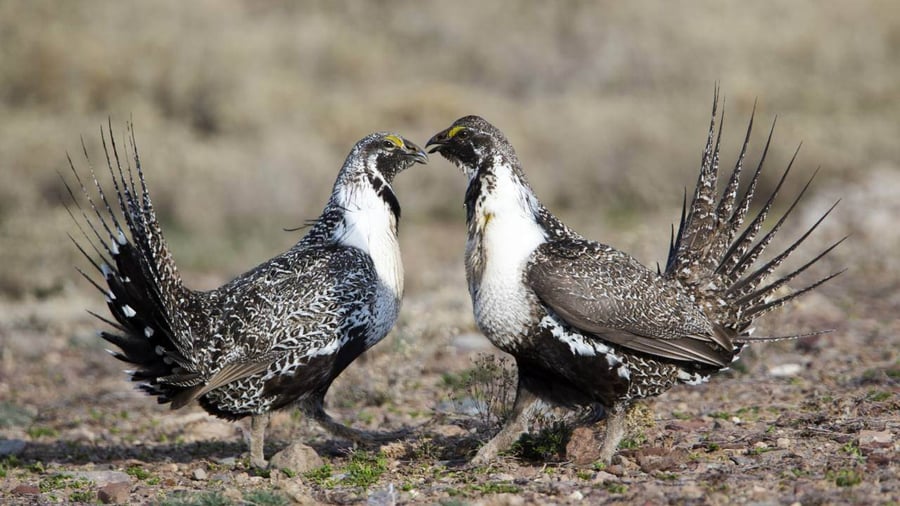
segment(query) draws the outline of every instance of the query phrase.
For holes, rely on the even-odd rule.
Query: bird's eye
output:
[[[463,129],[458,132],[455,137],[456,137],[461,140],[465,140],[469,138],[470,134],[469,130],[465,129]]]
[[[382,144],[383,148],[388,149],[392,149],[396,147],[396,145],[393,141],[389,140],[384,140]]]

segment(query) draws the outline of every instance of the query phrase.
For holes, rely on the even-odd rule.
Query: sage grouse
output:
[[[213,291],[194,291],[185,287],[161,232],[147,188],[132,131],[130,143],[132,162],[119,154],[110,129],[108,148],[106,135],[101,132],[120,217],[91,169],[88,185],[68,160],[88,207],[78,206],[84,225],[72,214],[94,255],[82,244],[77,246],[103,276],[107,288],[92,282],[104,295],[115,322],[101,318],[117,330],[100,336],[120,349],[112,355],[137,367],[128,373],[142,390],[175,409],[197,400],[208,413],[230,420],[251,416],[250,456],[252,465],[264,467],[263,442],[270,411],[296,405],[331,432],[352,439],[369,437],[371,433],[351,429],[332,420],[323,408],[324,397],[333,380],[358,356],[385,337],[397,320],[403,289],[403,274],[397,234],[400,207],[391,186],[394,176],[415,163],[427,163],[427,154],[415,144],[393,133],[374,133],[360,140],[351,150],[336,179],[330,199],[305,236],[295,246]],[[86,188],[92,184],[98,189],[94,197]],[[73,201],[78,203],[74,191],[66,184]]]
[[[775,292],[837,245],[832,245],[796,271],[774,281],[766,279],[816,227],[821,220],[782,253],[754,269],[757,260],[801,196],[778,222],[755,243],[781,182],[748,225],[744,225],[771,139],[742,199],[738,200],[740,174],[747,147],[746,140],[721,197],[717,193],[720,136],[715,135],[717,95],[698,183],[689,207],[685,205],[677,234],[673,234],[665,271],[652,272],[632,257],[609,246],[583,238],[560,221],[538,200],[526,179],[513,147],[499,130],[478,116],[465,116],[431,138],[426,145],[462,169],[469,180],[465,196],[467,218],[466,273],[477,325],[492,343],[515,358],[518,371],[518,388],[512,416],[500,433],[480,449],[473,462],[484,464],[510,445],[523,431],[536,398],[567,407],[602,405],[608,422],[599,458],[609,463],[625,431],[625,409],[635,400],[661,394],[677,383],[697,384],[732,363],[745,344],[781,338],[750,337],[752,321],[832,278],[836,273],[793,293],[772,299]]]

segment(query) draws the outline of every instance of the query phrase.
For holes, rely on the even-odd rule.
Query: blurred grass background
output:
[[[822,167],[815,191],[841,196],[834,190],[864,184],[874,172],[882,175],[877,189],[890,201],[897,193],[900,152],[900,5],[890,0],[793,2],[537,2],[460,0],[452,2],[210,1],[189,2],[3,1],[0,10],[0,298],[28,300],[90,289],[71,269],[82,262],[64,234],[75,231],[62,205],[62,187],[56,171],[66,172],[66,151],[84,168],[80,136],[99,165],[99,126],[110,118],[120,136],[132,118],[155,204],[179,265],[193,287],[209,288],[290,246],[300,234],[283,231],[319,214],[337,171],[354,142],[373,130],[394,130],[421,142],[463,114],[480,114],[500,127],[514,143],[539,196],[562,218],[589,236],[631,251],[648,264],[663,259],[671,221],[677,219],[683,187],[693,185],[704,142],[714,84],[719,81],[727,103],[724,164],[735,158],[754,99],[760,97],[751,163],[756,161],[770,121],[780,117],[770,167],[782,167],[802,139],[803,147],[790,189],[797,190],[816,166]],[[425,294],[436,286],[451,285],[462,293],[463,176],[437,156],[429,165],[399,176],[395,186],[405,212],[401,230],[409,294]]]

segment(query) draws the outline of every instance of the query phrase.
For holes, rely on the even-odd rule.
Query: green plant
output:
[[[626,493],[628,489],[627,485],[612,481],[608,481],[604,483],[604,488],[609,492],[613,494],[622,494]]]
[[[882,390],[871,390],[867,393],[866,398],[867,400],[875,402],[881,402],[889,399],[893,396],[890,392]]]
[[[139,480],[145,480],[152,475],[150,472],[137,465],[132,465],[125,470],[125,473]]]
[[[285,506],[291,503],[289,499],[282,495],[270,490],[253,490],[243,493],[243,500],[245,504],[256,506]]]
[[[557,458],[565,454],[565,449],[573,430],[565,423],[561,421],[553,421],[547,426],[542,427],[536,434],[523,434],[517,442],[511,447],[510,452],[517,457],[527,460],[539,461]]]
[[[75,502],[81,502],[90,503],[94,502],[95,494],[92,490],[78,490],[73,492],[69,496],[69,500]]]
[[[52,428],[39,426],[32,426],[28,428],[27,433],[32,439],[36,439],[45,436],[50,437],[54,437],[58,435],[58,431]]]
[[[835,471],[830,471],[826,473],[826,478],[833,481],[838,487],[849,487],[857,485],[862,482],[862,472],[858,470],[846,468]]]
[[[330,486],[332,479],[333,469],[329,463],[326,463],[319,467],[306,472],[302,475],[305,479],[319,486]]]
[[[625,438],[619,443],[619,448],[626,449],[634,449],[638,448],[643,445],[646,441],[646,437],[643,432],[639,432],[631,436]]]
[[[387,460],[383,453],[373,454],[362,451],[355,451],[352,455],[346,469],[347,475],[345,479],[351,485],[363,488],[367,488],[376,482],[387,469]]]
[[[851,441],[847,443],[842,446],[842,451],[854,457],[859,461],[863,461],[865,458],[862,452],[857,443]]]

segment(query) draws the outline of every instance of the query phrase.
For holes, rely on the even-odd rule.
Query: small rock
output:
[[[236,457],[233,456],[229,457],[220,458],[214,457],[212,460],[218,464],[229,467],[234,467],[236,464]]]
[[[686,450],[679,448],[646,447],[635,452],[634,455],[641,470],[645,473],[668,470],[677,467],[686,459],[688,454]]]
[[[24,440],[16,439],[2,439],[0,442],[0,457],[13,456],[21,454],[24,450],[26,446],[26,442]]]
[[[490,477],[493,481],[512,482],[516,479],[513,475],[506,473],[498,473],[490,475]]]
[[[753,447],[756,449],[764,449],[768,448],[768,444],[767,443],[762,441],[759,441],[755,443],[754,442]]]
[[[280,469],[288,469],[297,473],[304,473],[320,467],[324,464],[323,460],[317,454],[314,449],[300,442],[295,442],[273,456],[270,461],[270,466]]]
[[[747,457],[735,454],[729,456],[730,460],[739,466],[748,467],[752,466],[755,462],[753,460]]]
[[[887,430],[882,431],[862,430],[859,434],[858,443],[861,449],[869,449],[890,447],[892,443],[893,437],[892,433]]]
[[[37,486],[25,484],[22,484],[12,489],[11,493],[17,495],[40,495],[40,490]]]
[[[232,481],[232,475],[229,473],[215,473],[210,478],[211,481],[218,481],[224,483],[228,483]]]
[[[105,504],[117,504],[126,503],[129,499],[131,488],[131,484],[127,482],[118,482],[116,483],[109,483],[100,488],[97,493],[97,496],[100,501]]]
[[[387,488],[371,492],[368,496],[366,502],[367,506],[393,506],[397,503],[398,495],[394,487],[393,483],[390,483]]]
[[[609,481],[616,481],[620,478],[610,473],[605,471],[598,471],[592,480],[596,483],[603,483]]]
[[[583,493],[577,490],[568,495],[568,499],[574,501],[581,501],[585,498],[584,497]]]
[[[203,481],[207,479],[207,473],[204,469],[200,468],[196,468],[192,473],[192,476],[194,480]]]
[[[566,457],[577,465],[586,465],[591,463],[598,459],[600,455],[600,443],[596,438],[593,430],[588,427],[578,427],[574,429],[566,446]]]
[[[101,487],[113,483],[126,483],[130,484],[132,480],[131,476],[123,472],[115,471],[76,471],[78,472],[66,473],[75,478],[81,478],[93,482],[96,486]]]
[[[803,365],[796,363],[787,363],[774,366],[768,369],[768,374],[773,377],[792,377],[798,375],[803,369]]]
[[[789,449],[791,446],[791,441],[789,438],[781,437],[776,440],[776,447],[778,448],[785,449]]]
[[[168,463],[166,464],[162,464],[160,467],[160,471],[165,472],[172,473],[176,473],[180,470],[178,464],[174,463]]]

